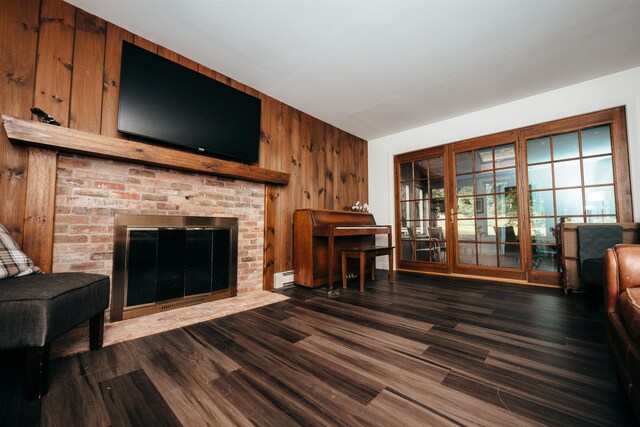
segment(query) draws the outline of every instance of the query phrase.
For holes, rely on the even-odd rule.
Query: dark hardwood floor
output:
[[[324,289],[293,288],[282,291],[291,299],[242,313],[52,361],[50,393],[40,402],[22,401],[23,361],[21,353],[0,352],[0,425],[85,425],[90,426],[173,425],[378,425],[382,426],[421,425],[585,425],[635,425],[629,407],[620,391],[605,344],[604,312],[591,313],[583,295],[564,296],[561,290],[433,277],[398,273],[392,286],[381,273],[376,282],[367,281],[365,294],[359,293],[357,280],[350,282],[348,290],[329,297]]]

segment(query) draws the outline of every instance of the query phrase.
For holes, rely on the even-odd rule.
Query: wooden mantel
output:
[[[26,120],[2,115],[2,119],[7,136],[12,143],[115,160],[137,163],[174,169],[276,185],[286,185],[289,181],[290,174],[239,163],[217,159],[206,156],[140,142],[93,134],[64,127],[50,125],[31,120]]]

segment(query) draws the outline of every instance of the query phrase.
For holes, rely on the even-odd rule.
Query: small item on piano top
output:
[[[368,205],[369,204],[365,203],[362,205],[361,206],[360,201],[357,201],[356,204],[351,207],[351,210],[357,212],[368,212]]]

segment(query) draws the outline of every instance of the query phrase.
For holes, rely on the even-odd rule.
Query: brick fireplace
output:
[[[263,276],[264,184],[123,162],[61,153],[58,158],[53,257],[53,272],[84,271],[111,275],[113,262],[114,224],[115,214],[209,216],[238,217],[238,253],[237,292],[241,293],[262,290]]]

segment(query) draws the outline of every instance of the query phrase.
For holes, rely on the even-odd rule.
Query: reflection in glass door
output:
[[[560,259],[557,253],[555,230],[561,219],[567,222],[582,223],[587,222],[591,223],[616,222],[616,203],[612,155],[611,130],[609,124],[570,132],[547,135],[526,140],[526,152],[528,181],[531,254],[531,266],[534,271],[558,272],[560,268]]]
[[[399,262],[410,261],[447,264],[445,192],[444,156],[439,156],[403,162],[399,163],[400,193],[399,203],[401,232]]]
[[[456,142],[450,144],[397,155],[394,159],[397,264],[399,269],[524,280],[537,284],[560,285],[563,275],[561,270],[563,249],[558,235],[558,222],[591,223],[633,222],[625,116],[625,109],[621,107]]]
[[[518,199],[515,143],[499,145],[463,151],[455,153],[455,195],[456,199],[455,224],[457,249],[456,270],[469,272],[475,267],[490,267],[496,270],[509,269],[517,276],[521,274],[523,267],[519,237]]]

